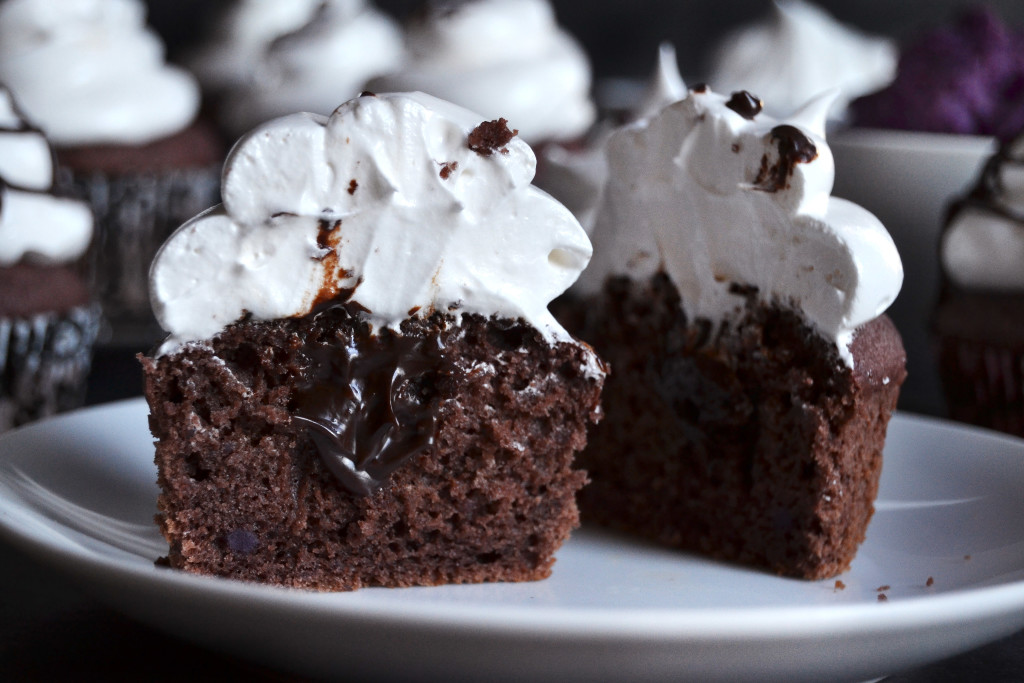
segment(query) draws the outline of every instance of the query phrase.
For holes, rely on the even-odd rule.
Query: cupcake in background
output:
[[[544,146],[541,152],[535,184],[548,192],[570,209],[588,233],[592,227],[608,173],[605,147],[612,132],[623,123],[637,121],[653,115],[663,107],[684,98],[688,91],[679,72],[675,48],[670,43],[662,43],[659,48],[656,69],[633,107],[617,116],[603,119],[591,128],[584,140],[572,143],[554,143]]]
[[[802,0],[775,0],[771,16],[758,23],[743,27],[726,36],[714,53],[708,81],[717,91],[726,92],[745,89],[755,94],[765,102],[766,112],[773,116],[787,116],[813,97],[834,87],[840,91],[830,111],[830,119],[844,120],[850,100],[886,87],[895,78],[898,53],[895,42],[887,38],[869,35],[839,22],[823,9]]]
[[[369,81],[365,89],[372,91],[422,91],[460,105],[490,119],[506,118],[516,124],[519,135],[534,147],[543,142],[576,140],[587,132],[597,115],[590,93],[592,78],[589,60],[579,43],[557,24],[554,12],[548,0],[472,0],[460,3],[428,2],[406,28],[407,60],[392,73]]]
[[[7,89],[0,87],[0,431],[82,404],[93,344],[100,326],[99,307],[91,302],[87,285],[76,266],[91,241],[93,224],[89,207],[80,201],[53,196],[53,156],[43,132],[27,123]]]
[[[213,27],[206,43],[186,61],[214,102],[217,118],[230,137],[235,138],[257,125],[278,116],[304,111],[329,115],[338,103],[357,95],[368,79],[397,68],[403,57],[402,33],[396,22],[363,0],[237,0],[226,8]]]
[[[94,211],[96,232],[89,271],[91,282],[112,327],[115,342],[141,346],[160,337],[150,310],[147,286],[148,266],[158,246],[180,222],[219,199],[219,167],[225,148],[212,127],[195,122],[200,103],[199,86],[187,72],[165,64],[163,44],[145,25],[145,6],[138,0],[6,0],[0,4],[0,82],[6,82],[29,119],[36,123],[53,143],[58,164],[57,183],[61,190],[88,201]]]
[[[940,242],[940,259],[943,275],[942,294],[933,319],[938,361],[949,414],[953,419],[1024,436],[1024,135],[1018,135],[987,162],[975,188],[966,196],[952,205]]]

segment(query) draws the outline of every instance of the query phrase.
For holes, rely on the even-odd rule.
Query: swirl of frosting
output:
[[[583,292],[599,291],[608,276],[621,275],[644,280],[662,269],[679,290],[682,305],[690,319],[703,318],[718,323],[737,315],[751,286],[761,301],[793,307],[826,338],[835,341],[842,359],[851,364],[849,345],[855,328],[881,314],[894,300],[902,284],[902,264],[889,234],[873,215],[849,201],[830,197],[835,167],[823,134],[831,96],[818,97],[784,122],[761,113],[761,102],[742,90],[727,98],[702,86],[656,115],[617,130],[608,143],[609,177],[593,231],[594,259],[578,283]]]
[[[588,59],[579,44],[557,25],[553,11],[547,0],[474,0],[452,6],[441,4],[410,25],[407,32],[408,60],[399,70],[370,82],[366,88],[376,91],[420,90],[453,102],[489,118],[505,117],[515,123],[524,139],[530,142],[571,139],[584,133],[595,119],[595,107],[590,98],[591,72]]]
[[[50,195],[53,178],[53,154],[42,132],[27,123],[6,88],[0,87],[0,266],[11,266],[24,260],[45,263],[65,263],[74,261],[84,253],[92,236],[93,221],[91,212],[84,203]]]
[[[775,0],[773,16],[764,22],[742,28],[724,38],[714,57],[709,81],[718,91],[726,92],[743,88],[756,94],[772,108],[765,110],[774,116],[786,116],[815,96],[835,87],[840,88],[830,113],[832,118],[843,119],[850,100],[881,89],[895,80],[899,55],[896,44],[889,39],[867,35],[842,24],[824,10],[801,0]]]
[[[208,74],[212,72],[215,57],[227,58],[219,75],[225,80],[220,113],[224,125],[238,135],[269,119],[299,111],[306,111],[327,115],[340,103],[358,94],[368,79],[396,68],[402,61],[404,51],[400,29],[394,21],[362,0],[319,0],[315,1],[248,0],[233,7],[219,35],[230,32],[236,38],[207,53]]]
[[[968,196],[954,204],[940,243],[941,262],[945,273],[952,283],[962,288],[998,291],[1024,291],[1024,134],[1005,145],[988,161],[977,185]]]
[[[25,112],[58,147],[97,144],[144,144],[184,129],[193,119],[199,108],[199,87],[190,74],[165,64],[163,47],[157,36],[145,27],[145,7],[139,0],[7,0],[0,5],[0,78],[15,94]]]
[[[614,128],[610,122],[602,121],[591,132],[585,145],[568,147],[558,144],[546,145],[541,153],[543,172],[536,183],[568,207],[587,230],[591,229],[608,172],[605,156],[605,145]],[[684,97],[687,91],[685,84],[679,73],[675,48],[670,43],[662,43],[659,48],[656,68],[636,106],[627,116],[630,121],[653,115],[663,107]]]
[[[318,303],[344,295],[363,307],[373,325],[395,327],[409,317],[443,310],[457,317],[466,312],[525,319],[549,339],[569,339],[546,307],[575,280],[591,256],[590,242],[570,211],[530,183],[537,163],[532,150],[500,121],[482,123],[476,114],[421,93],[361,96],[340,106],[329,118],[303,112],[269,122],[240,139],[225,162],[222,186],[224,203],[186,223],[163,245],[151,268],[150,288],[155,315],[171,336],[161,349],[164,354],[187,342],[206,339],[247,314],[259,320],[308,315]]]

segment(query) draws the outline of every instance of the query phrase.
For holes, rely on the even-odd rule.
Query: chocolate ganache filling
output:
[[[404,334],[386,328],[373,335],[354,335],[348,339],[334,339],[334,343],[308,342],[303,351],[311,362],[312,370],[309,381],[295,390],[292,406],[295,420],[305,424],[321,458],[343,487],[354,495],[365,496],[384,486],[391,474],[409,460],[434,444],[440,391],[439,382],[456,374],[455,365],[446,359],[438,335],[419,332]],[[337,303],[324,310],[340,307],[344,316],[356,317],[360,308],[347,303]]]

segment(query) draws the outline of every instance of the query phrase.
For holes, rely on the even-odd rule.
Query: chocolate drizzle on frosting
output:
[[[374,335],[346,341],[308,342],[303,350],[313,367],[309,381],[298,389],[293,398],[294,419],[306,427],[323,461],[344,488],[355,496],[365,496],[384,486],[393,472],[435,443],[440,382],[455,375],[455,366],[447,360],[436,335],[402,334],[385,328]],[[355,317],[358,312],[347,304],[337,304],[342,310],[334,313]]]
[[[817,148],[811,139],[797,127],[787,124],[783,124],[773,128],[770,133],[771,140],[777,145],[778,157],[773,165],[767,155],[762,158],[760,170],[754,184],[758,189],[768,192],[776,192],[787,188],[795,167],[799,163],[809,163],[817,157]]]
[[[734,111],[745,119],[752,120],[763,110],[763,104],[759,98],[748,91],[743,90],[733,92],[731,97],[725,106]]]

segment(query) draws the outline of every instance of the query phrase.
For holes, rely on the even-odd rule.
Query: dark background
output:
[[[771,0],[552,0],[559,22],[579,39],[591,57],[597,78],[646,76],[653,68],[657,45],[665,39],[675,43],[683,77],[693,82],[703,78],[708,51],[729,29],[768,15],[771,10]],[[929,26],[948,20],[958,9],[973,4],[959,0],[823,0],[814,4],[825,8],[841,21],[870,32],[905,40]],[[150,22],[164,37],[171,49],[172,57],[182,47],[201,39],[204,20],[225,4],[225,0],[146,0],[150,6]],[[1024,3],[1019,0],[995,0],[989,3],[1007,21],[1024,27]],[[422,0],[378,0],[375,4],[400,20],[422,4]]]

